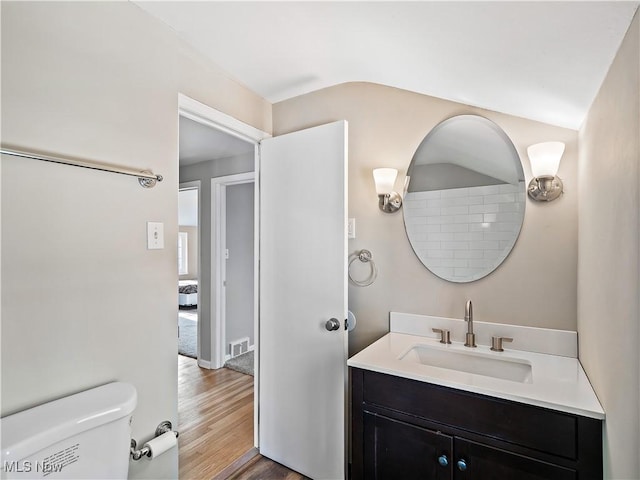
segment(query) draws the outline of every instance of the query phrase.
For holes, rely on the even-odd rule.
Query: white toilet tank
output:
[[[128,383],[114,382],[38,406],[0,419],[2,458],[1,479],[127,479],[131,436],[130,419],[137,402],[137,391]]]

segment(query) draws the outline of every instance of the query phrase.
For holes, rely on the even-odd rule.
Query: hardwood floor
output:
[[[216,370],[200,369],[195,359],[178,355],[178,386],[179,476],[180,480],[222,480],[226,479],[241,480],[299,480],[307,478],[260,455],[254,447],[253,434],[253,377],[224,368]]]
[[[260,455],[256,455],[235,472],[227,478],[230,480],[310,480],[304,476],[287,468]]]
[[[179,355],[178,378],[179,444],[179,478],[186,480],[207,480],[212,478],[253,448],[253,377],[224,368],[216,370],[200,369],[195,359]]]

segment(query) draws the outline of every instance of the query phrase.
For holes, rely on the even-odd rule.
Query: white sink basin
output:
[[[437,347],[425,345],[415,345],[402,356],[400,360],[424,365],[491,377],[522,383],[532,383],[532,370],[531,363],[525,360],[500,356],[489,353],[473,351],[466,352],[453,350],[444,347]]]

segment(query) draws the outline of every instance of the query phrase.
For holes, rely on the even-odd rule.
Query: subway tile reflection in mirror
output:
[[[411,210],[405,214],[405,224],[413,249],[422,262],[435,274],[456,281],[456,279],[480,278],[487,269],[493,270],[502,262],[513,246],[519,234],[524,207],[524,185],[515,186],[506,184],[422,192],[411,192],[406,195],[404,205],[405,210]]]

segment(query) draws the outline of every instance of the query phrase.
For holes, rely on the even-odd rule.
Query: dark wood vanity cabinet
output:
[[[602,479],[602,426],[599,420],[551,410],[351,367],[352,401],[352,455],[351,476],[353,480],[417,479],[452,480],[589,480]]]
[[[364,459],[363,478],[372,479],[380,478],[397,479],[433,479],[444,480],[450,478],[448,470],[441,467],[437,461],[438,457],[452,451],[452,437],[382,416],[365,412],[364,417],[363,455]]]

